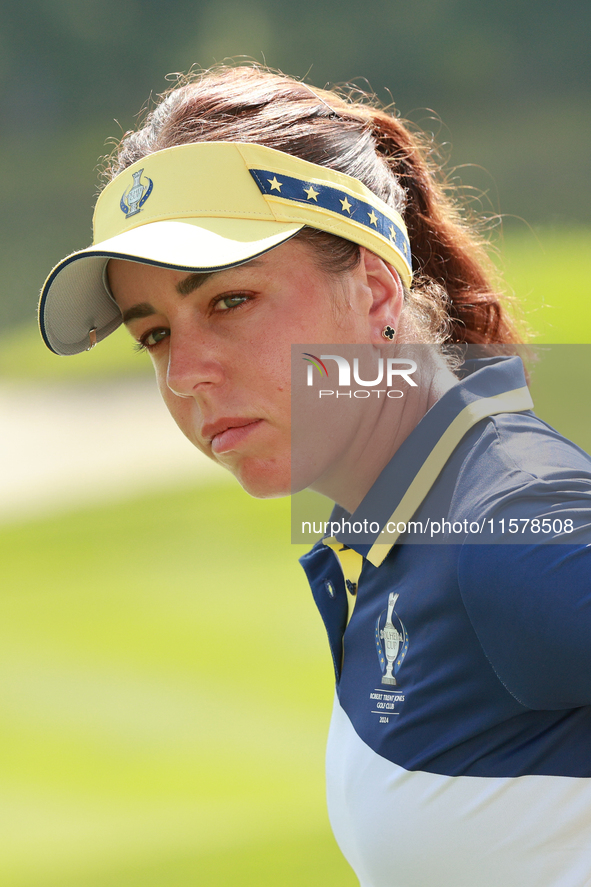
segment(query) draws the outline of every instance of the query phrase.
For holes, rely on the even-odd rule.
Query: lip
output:
[[[203,437],[209,442],[213,453],[217,455],[235,449],[262,423],[262,419],[253,419],[240,417],[223,418],[214,423],[204,425],[201,432]]]

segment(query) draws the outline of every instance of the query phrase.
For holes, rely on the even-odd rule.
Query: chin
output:
[[[265,499],[285,497],[291,495],[291,473],[288,466],[279,467],[275,464],[265,462],[257,464],[242,465],[238,468],[230,470],[247,493],[254,498]]]

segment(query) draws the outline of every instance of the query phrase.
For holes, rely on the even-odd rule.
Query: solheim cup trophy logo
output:
[[[153,183],[151,179],[146,177],[147,184],[141,184],[141,178],[144,170],[142,169],[133,173],[132,172],[133,182],[132,186],[122,195],[120,202],[120,208],[126,216],[128,218],[140,212],[144,204],[152,192],[153,187]]]
[[[378,656],[383,675],[381,681],[382,685],[397,686],[396,676],[408,650],[408,637],[404,625],[394,610],[395,605],[399,595],[392,592],[389,596],[387,611],[383,611],[376,622],[375,637]]]

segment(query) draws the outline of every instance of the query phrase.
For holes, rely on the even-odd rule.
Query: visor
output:
[[[60,356],[83,352],[110,334],[122,323],[122,316],[105,283],[107,263],[112,257],[190,272],[207,272],[226,269],[246,262],[283,243],[306,225],[353,241],[380,256],[397,270],[404,284],[410,288],[412,276],[408,235],[402,218],[355,178],[266,147],[242,143],[211,142],[178,146],[150,154],[120,173],[100,194],[93,218],[93,245],[67,257],[53,269],[42,289],[39,313],[41,333],[48,347]]]

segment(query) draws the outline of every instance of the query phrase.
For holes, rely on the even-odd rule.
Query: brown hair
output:
[[[221,67],[185,76],[175,88],[164,94],[139,131],[126,134],[110,159],[105,173],[108,180],[145,155],[176,145],[204,141],[254,142],[351,175],[404,215],[409,235],[416,278],[408,305],[434,339],[457,343],[513,343],[520,339],[490,278],[490,264],[479,235],[462,218],[457,199],[453,199],[433,155],[432,147],[426,135],[411,131],[409,125],[366,99],[362,101],[331,91],[313,89],[301,82],[259,67]],[[355,266],[359,255],[358,245],[306,228],[300,233],[319,249],[324,262],[341,271]]]

